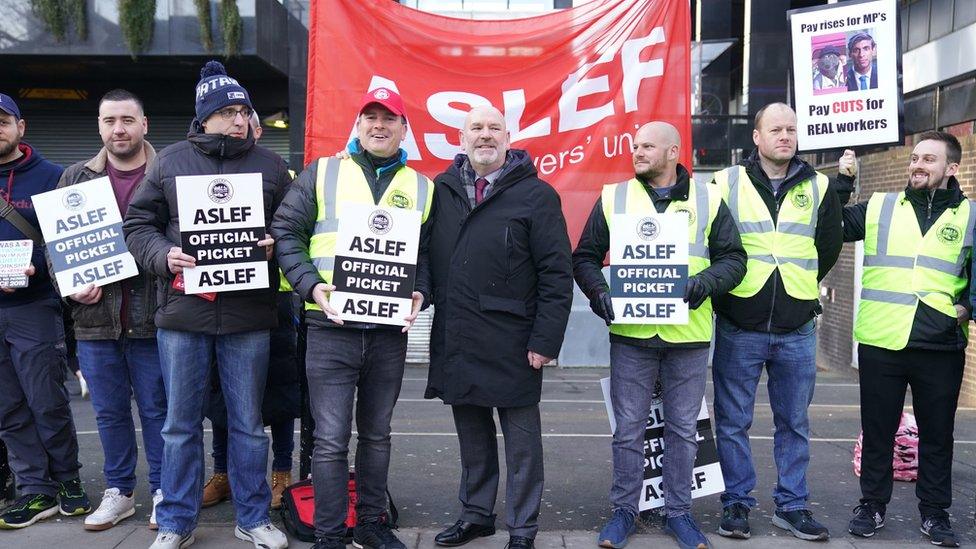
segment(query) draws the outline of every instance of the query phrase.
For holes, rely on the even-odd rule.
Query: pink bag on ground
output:
[[[893,472],[894,480],[910,482],[917,480],[918,466],[918,430],[914,414],[903,412],[900,423],[894,439]],[[855,476],[861,476],[861,462],[863,433],[860,433],[855,445],[853,462]]]

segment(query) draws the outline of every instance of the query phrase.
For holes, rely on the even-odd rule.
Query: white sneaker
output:
[[[134,497],[123,495],[118,488],[108,488],[104,493],[100,504],[96,510],[85,518],[84,525],[85,530],[94,531],[101,531],[109,529],[122,520],[131,516],[135,513],[135,504]]]
[[[244,531],[240,526],[235,526],[235,536],[242,540],[252,542],[257,549],[283,549],[288,547],[288,540],[284,533],[271,524],[268,524]]]
[[[182,537],[174,533],[159,533],[154,542],[149,549],[182,549],[194,543],[195,539],[192,532],[187,534]]]
[[[157,489],[153,494],[152,500],[153,504],[152,511],[149,523],[149,528],[152,530],[158,530],[158,525],[156,519],[156,509],[158,504],[162,502],[163,496],[161,489]]]
[[[80,397],[83,399],[87,399],[89,396],[89,390],[88,385],[80,370],[75,373],[77,378],[79,382],[80,390]]]

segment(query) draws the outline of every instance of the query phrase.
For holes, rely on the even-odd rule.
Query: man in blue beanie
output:
[[[55,189],[63,169],[42,158],[36,150],[22,141],[27,126],[11,96],[0,93],[0,230],[0,240],[35,239],[27,286],[19,288],[1,288],[0,299],[0,437],[9,449],[9,460],[21,497],[0,514],[0,529],[22,528],[57,514],[78,515],[90,512],[91,506],[79,479],[78,446],[67,392],[63,384],[65,352],[61,305],[48,273],[39,226],[31,196]]]
[[[268,263],[269,288],[187,296],[175,281],[185,268],[195,267],[195,258],[182,252],[176,185],[176,176],[222,174],[261,173],[263,182],[264,220],[267,229],[291,179],[281,157],[256,144],[248,122],[253,109],[248,93],[216,60],[206,63],[196,90],[196,115],[186,140],[163,149],[149,168],[128,209],[123,226],[128,247],[141,267],[159,276],[159,307],[154,318],[168,405],[167,418],[162,431],[164,445],[161,487],[164,499],[157,507],[158,536],[151,549],[177,549],[191,545],[200,510],[203,481],[203,421],[212,357],[216,363],[227,410],[229,437],[228,470],[237,516],[236,537],[265,549],[287,548],[287,537],[269,522],[271,493],[266,480],[268,445],[261,418],[262,397],[266,381],[271,330],[277,323],[278,268],[273,260]],[[273,240],[268,236],[257,245],[265,247],[270,261],[273,254]]]

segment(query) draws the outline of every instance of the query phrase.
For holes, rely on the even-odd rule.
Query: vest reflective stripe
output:
[[[318,161],[315,186],[317,213],[314,231],[309,244],[309,252],[312,262],[324,282],[331,283],[335,261],[334,254],[339,223],[344,203],[375,204],[372,192],[361,167],[352,159],[323,158]],[[404,165],[395,173],[379,204],[389,207],[412,208],[420,212],[423,222],[428,217],[432,200],[432,182],[424,176]],[[319,310],[318,306],[313,303],[305,303],[306,309]]]
[[[708,267],[710,263],[707,241],[711,226],[721,202],[721,196],[707,185],[690,180],[688,201],[670,201],[666,213],[688,210],[694,216],[689,221],[689,275],[694,275]],[[611,325],[610,332],[622,336],[649,340],[656,335],[669,343],[709,342],[712,334],[712,309],[710,297],[698,309],[689,311],[689,322],[684,325]],[[612,232],[612,219],[614,214],[639,214],[656,211],[653,202],[643,184],[637,178],[624,182],[605,186],[602,195],[603,212],[608,226]]]
[[[817,298],[819,293],[817,278],[819,264],[815,244],[819,205],[827,190],[829,181],[822,173],[791,187],[778,211],[775,224],[767,207],[750,180],[743,166],[734,166],[716,173],[714,177],[734,218],[748,256],[746,277],[731,293],[739,297],[752,297],[764,286],[774,270],[779,269],[787,293],[797,299],[811,300]]]
[[[954,305],[968,284],[966,269],[971,255],[972,233],[976,225],[976,209],[970,201],[964,201],[956,208],[944,211],[926,233],[922,235],[913,206],[902,193],[876,193],[869,201],[865,221],[864,254],[861,297],[854,333],[859,342],[892,350],[904,349],[911,334],[919,301],[949,317],[948,322],[954,322],[956,314]],[[965,338],[968,330],[961,330]]]

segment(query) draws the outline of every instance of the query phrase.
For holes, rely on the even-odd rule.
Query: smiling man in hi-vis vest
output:
[[[796,115],[789,106],[775,102],[757,111],[753,136],[756,150],[738,165],[717,172],[713,179],[735,219],[748,258],[746,276],[736,288],[714,300],[717,320],[713,366],[716,442],[726,487],[721,497],[724,509],[719,534],[737,539],[750,537],[749,511],[757,502],[749,493],[757,486],[748,432],[753,420],[756,393],[763,369],[767,370],[769,399],[775,425],[774,453],[778,476],[773,495],[776,508],[772,523],[805,540],[827,540],[829,531],[815,520],[809,510],[806,472],[810,457],[808,408],[813,396],[816,377],[816,349],[815,316],[821,312],[818,283],[833,266],[842,246],[841,207],[837,196],[828,190],[829,180],[797,156]]]
[[[413,305],[405,327],[344,321],[330,303],[339,220],[346,205],[365,204],[418,210],[424,223],[428,220],[434,186],[428,178],[406,166],[407,154],[400,146],[406,135],[407,123],[403,99],[393,90],[379,87],[364,96],[356,121],[358,137],[349,143],[342,158],[320,158],[309,165],[292,186],[275,216],[271,232],[278,240],[278,259],[285,276],[306,303],[308,329],[306,363],[311,410],[315,425],[312,471],[315,490],[316,549],[344,549],[345,522],[348,508],[348,445],[352,428],[354,399],[359,399],[356,407],[357,447],[355,462],[357,477],[356,523],[353,542],[359,547],[405,549],[387,522],[387,481],[391,450],[391,418],[402,384],[408,331],[423,301],[423,294],[413,291]],[[417,260],[424,263],[426,255],[422,250]]]
[[[947,514],[952,498],[951,478],[954,418],[963,374],[971,309],[970,296],[971,251],[976,210],[961,190],[956,177],[962,154],[959,141],[951,134],[931,130],[920,135],[909,160],[907,186],[900,192],[874,193],[868,201],[844,208],[844,241],[864,240],[862,288],[854,329],[858,347],[861,422],[863,435],[860,487],[862,496],[848,527],[851,534],[868,538],[884,525],[886,507],[892,496],[893,466],[893,441],[901,419],[907,387],[911,387],[919,434],[918,495],[922,532],[936,545],[952,547],[959,546]],[[856,163],[850,162],[847,169],[852,176],[856,173]]]
[[[706,386],[709,349],[713,323],[711,297],[730,291],[741,281],[746,271],[746,255],[733,219],[716,186],[695,182],[685,167],[679,164],[680,136],[674,127],[664,122],[651,122],[641,127],[634,138],[633,161],[635,176],[627,181],[604,186],[585,227],[573,256],[575,280],[590,300],[592,310],[610,326],[611,397],[616,425],[612,441],[613,481],[610,494],[613,516],[597,537],[601,547],[621,549],[634,530],[644,475],[644,436],[657,378],[663,385],[665,460],[662,468],[665,493],[666,528],[682,547],[708,547],[709,543],[691,516],[691,482],[697,451],[697,420]],[[601,269],[611,241],[612,222],[614,214],[644,214],[688,212],[689,276],[684,299],[690,305],[687,324],[615,324],[609,287]]]

